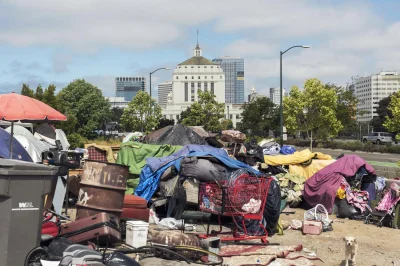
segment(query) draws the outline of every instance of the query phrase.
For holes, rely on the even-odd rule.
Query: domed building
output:
[[[163,118],[174,119],[176,124],[179,119],[179,115],[189,107],[193,103],[198,101],[198,90],[209,91],[213,93],[216,97],[216,101],[220,103],[225,103],[225,75],[221,66],[202,56],[202,50],[197,42],[196,46],[193,50],[193,56],[185,61],[177,65],[172,76],[172,91],[166,105],[162,109]],[[233,121],[234,127],[240,120],[241,111],[240,106],[230,104],[225,106],[225,118]]]

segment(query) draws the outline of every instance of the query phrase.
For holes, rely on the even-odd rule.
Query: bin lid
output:
[[[0,175],[9,175],[14,176],[12,175],[27,176],[53,176],[57,174],[59,167],[55,166],[51,166],[17,160],[4,159],[0,159]]]

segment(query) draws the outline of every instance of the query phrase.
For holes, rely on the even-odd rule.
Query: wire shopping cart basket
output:
[[[272,178],[268,177],[260,177],[248,171],[242,171],[236,178],[214,183],[201,183],[199,189],[199,206],[201,211],[212,213],[218,215],[220,231],[209,234],[200,235],[201,238],[205,238],[226,233],[222,233],[221,216],[231,216],[235,227],[229,234],[233,235],[230,237],[221,237],[221,241],[235,241],[256,239],[260,239],[263,243],[267,243],[267,239],[268,235],[267,231],[262,223],[263,215],[269,189]],[[245,224],[245,219],[258,220],[260,226],[265,234],[261,235],[250,235]],[[239,217],[242,219],[234,219]]]

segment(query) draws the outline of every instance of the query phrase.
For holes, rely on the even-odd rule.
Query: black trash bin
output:
[[[44,198],[51,190],[53,176],[59,171],[57,167],[25,162],[16,160],[0,159],[0,265],[5,266],[23,266],[28,253],[33,249],[40,244],[41,226],[43,215]]]

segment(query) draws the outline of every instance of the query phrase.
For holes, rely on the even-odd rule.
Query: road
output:
[[[370,164],[376,169],[377,175],[382,176],[389,178],[400,177],[400,167],[398,167],[396,163],[400,161],[400,154],[386,154],[378,153],[356,152],[342,150],[324,149],[319,149],[315,148],[313,151],[331,155],[334,159],[335,158],[342,154],[354,154],[359,156],[366,160]],[[306,149],[306,147],[294,147],[298,150],[302,150]]]

